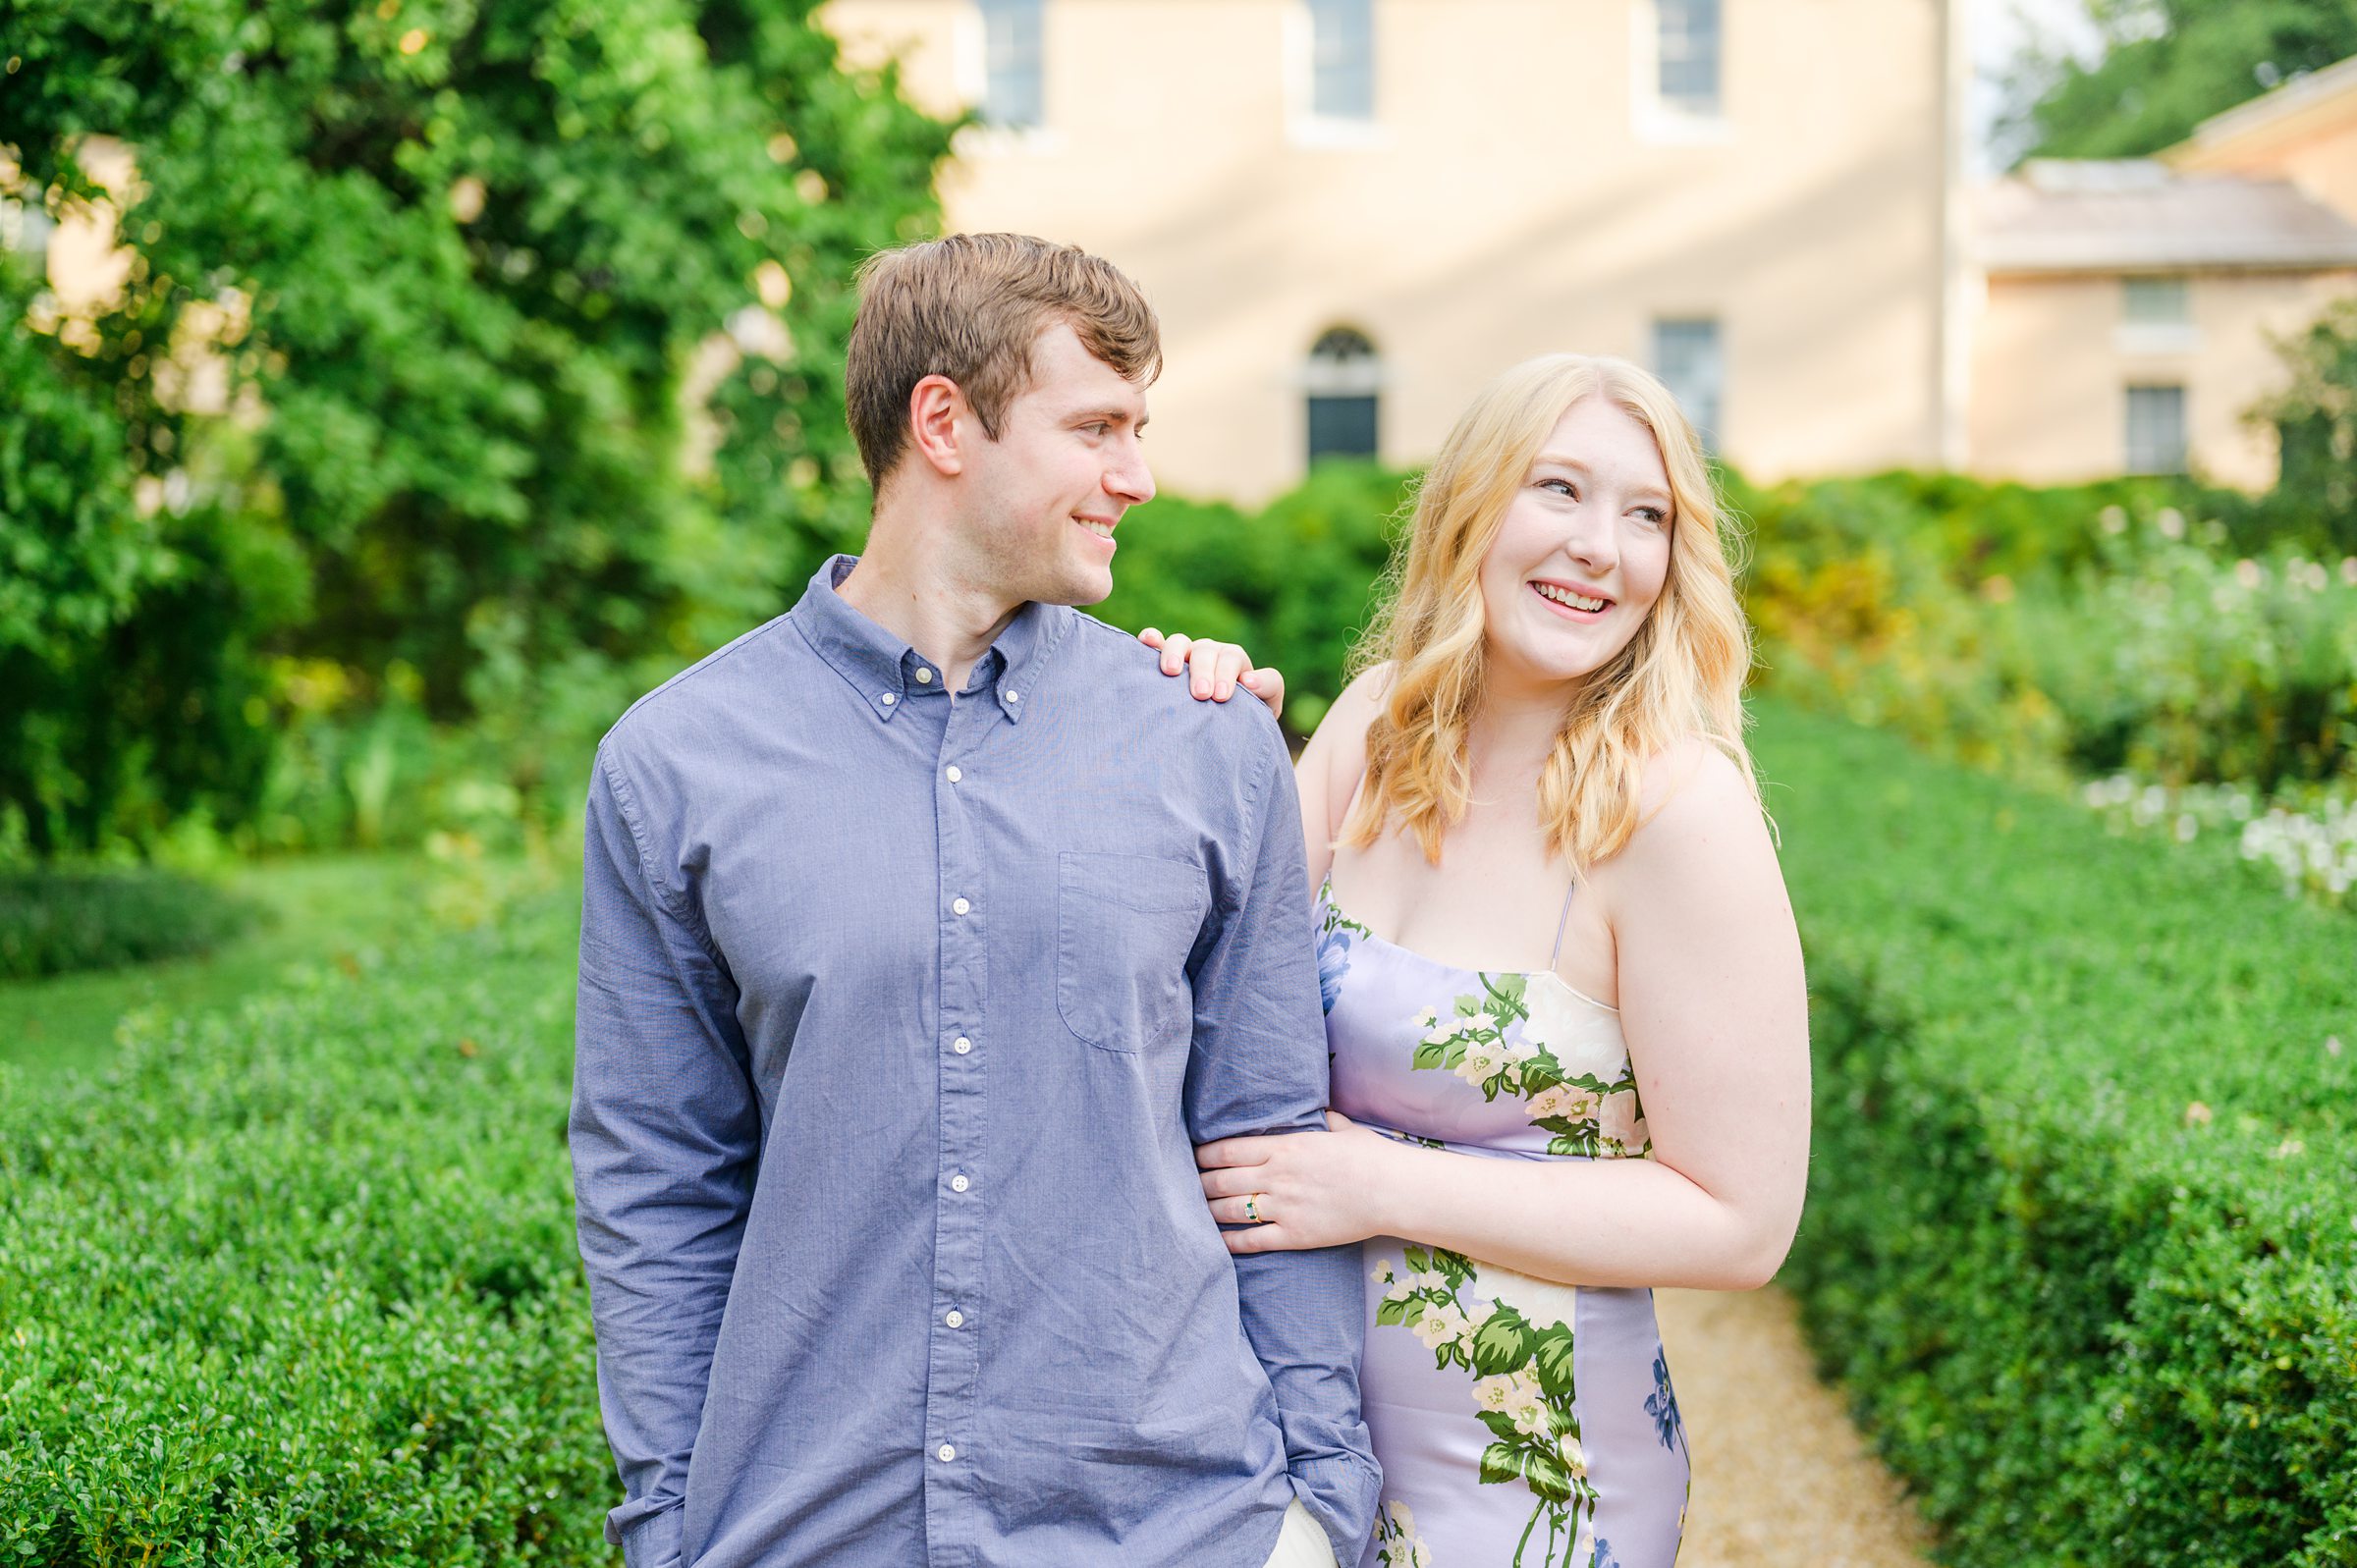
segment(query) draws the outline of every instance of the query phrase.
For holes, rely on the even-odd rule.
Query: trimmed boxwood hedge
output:
[[[2357,923],[2252,887],[2218,847],[2112,838],[2081,809],[1929,762],[1889,737],[1775,709],[1761,742],[1816,991],[1818,1122],[1810,1206],[1785,1280],[1884,1452],[1913,1482],[1959,1567],[2357,1563]],[[616,1489],[596,1416],[591,1332],[573,1241],[565,1144],[575,907],[562,895],[359,981],[330,971],[219,1019],[140,1019],[106,1075],[27,1088],[0,1071],[0,1564],[611,1563],[597,1526]]]
[[[2116,838],[2080,807],[1930,762],[1888,735],[1775,708],[1760,748],[1811,970],[1817,1115],[1809,1203],[1783,1283],[1797,1294],[1821,1357],[1944,1537],[1941,1556],[1962,1568],[2187,1564],[2315,1568],[2357,1561],[2357,920],[2255,888],[2222,845]]]
[[[0,1564],[610,1563],[599,1523],[616,1487],[597,1421],[588,1305],[574,1247],[565,1129],[571,1058],[573,904],[560,897],[484,933],[452,937],[419,962],[354,981],[332,971],[227,1015],[195,1021],[139,1018],[105,1075],[29,1085],[0,1072]]]
[[[237,934],[253,919],[253,907],[221,889],[190,877],[157,870],[74,872],[48,870],[0,873],[0,979],[21,979],[133,964],[204,951]]]

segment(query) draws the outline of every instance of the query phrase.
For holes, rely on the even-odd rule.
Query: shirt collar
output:
[[[848,604],[837,591],[859,559],[850,555],[832,556],[813,575],[791,616],[814,650],[861,694],[871,712],[887,723],[905,702],[911,690],[922,691],[941,682],[943,672],[904,641]],[[1019,722],[1045,662],[1077,619],[1070,607],[1030,602],[1020,608],[976,668],[976,685],[990,690],[1010,721]],[[918,671],[928,672],[929,679],[919,680]]]

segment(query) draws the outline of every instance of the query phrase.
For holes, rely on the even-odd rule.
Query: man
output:
[[[1230,1257],[1202,1200],[1191,1145],[1246,1132],[1323,1133],[1326,1062],[1296,800],[1281,736],[1261,704],[1195,705],[1133,639],[1069,608],[1110,593],[1115,525],[1154,489],[1139,446],[1159,331],[1137,289],[1102,259],[1021,236],[961,236],[878,256],[867,266],[846,372],[849,412],[877,500],[866,555],[830,561],[796,606],[636,703],[602,743],[589,792],[573,1142],[581,1245],[591,1281],[605,1425],[628,1494],[607,1525],[632,1567],[1235,1568],[1357,1561],[1379,1484],[1355,1390],[1363,1309],[1355,1249]]]

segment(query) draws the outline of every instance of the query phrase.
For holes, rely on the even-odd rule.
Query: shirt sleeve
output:
[[[1324,1137],[1329,1076],[1298,805],[1281,739],[1270,723],[1238,857],[1218,869],[1215,909],[1193,974],[1196,1010],[1185,1106],[1190,1133],[1198,1143],[1238,1135],[1282,1133]],[[1361,1413],[1357,1372],[1365,1332],[1361,1248],[1353,1246],[1234,1257],[1242,1325],[1275,1391],[1295,1492],[1328,1535],[1342,1563],[1355,1562],[1372,1528],[1381,1479]]]
[[[684,897],[665,892],[644,850],[639,801],[602,746],[587,800],[575,1083],[569,1127],[579,1243],[590,1284],[602,1419],[627,1497],[607,1518],[607,1539],[624,1546],[628,1568],[671,1568],[681,1560],[682,1507],[689,1459],[704,1405],[714,1348],[752,1194],[759,1143],[759,1116],[736,1011],[737,988]]]

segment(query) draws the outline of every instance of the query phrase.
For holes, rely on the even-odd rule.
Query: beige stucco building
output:
[[[1256,500],[1296,481],[1316,448],[1427,460],[1471,393],[1496,370],[1538,351],[1566,349],[1620,354],[1660,368],[1726,454],[1763,477],[1960,461],[1962,357],[1951,335],[1962,273],[1955,170],[1958,61],[1949,0],[832,0],[825,17],[856,60],[900,57],[910,95],[937,111],[979,105],[995,123],[965,133],[942,189],[952,227],[1015,229],[1072,241],[1114,258],[1144,285],[1164,321],[1168,369],[1153,395],[1156,472],[1167,488]]]
[[[1978,472],[2038,482],[2070,481],[2125,471],[2192,471],[2220,482],[2261,489],[2275,479],[2274,432],[2247,412],[2285,380],[2275,344],[2311,323],[2332,298],[2357,292],[2357,59],[2297,81],[2205,123],[2189,140],[2156,160],[2038,162],[1977,193],[1963,329],[1972,341],[1968,460]]]

